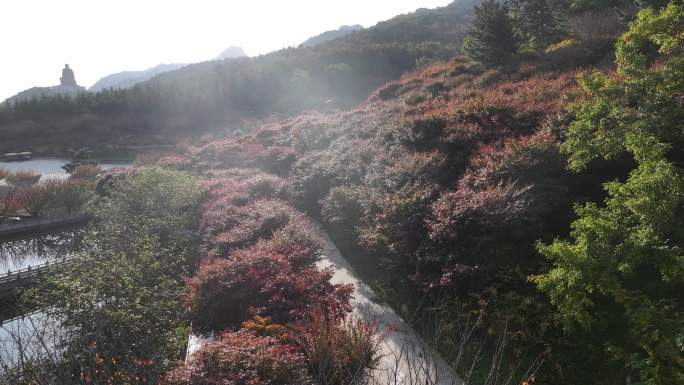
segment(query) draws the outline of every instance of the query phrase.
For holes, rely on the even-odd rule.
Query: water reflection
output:
[[[41,174],[45,178],[66,178],[68,175],[62,167],[70,160],[62,158],[37,158],[28,161],[16,162],[6,162],[0,161],[0,169],[5,169],[12,172],[21,171],[31,171]],[[104,170],[108,170],[118,168],[124,168],[130,166],[130,163],[126,162],[122,162],[118,163],[114,162],[105,162],[98,165]]]
[[[63,344],[64,334],[62,329],[57,321],[48,317],[45,313],[37,312],[25,316],[25,317],[3,322],[0,326],[0,380],[12,373],[12,369],[22,366],[22,363],[31,362],[38,362],[46,360],[52,361],[58,358],[61,353],[57,347]]]
[[[57,321],[48,318],[46,314],[37,309],[31,311],[22,317],[22,311],[13,303],[1,303],[0,308],[0,383],[5,373],[29,358],[38,359],[47,359],[54,358],[56,353],[55,347],[62,337],[62,331]],[[64,258],[81,248],[83,235],[83,229],[69,229],[57,233],[43,234],[37,234],[28,238],[0,241],[0,275],[33,266],[37,266],[46,262]]]
[[[46,262],[64,258],[80,248],[82,239],[82,229],[73,229],[51,234],[40,234],[27,238],[12,240],[0,240],[0,275],[6,273],[24,269],[30,266],[37,266]]]

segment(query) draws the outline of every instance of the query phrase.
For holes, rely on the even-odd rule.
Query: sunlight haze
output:
[[[138,1],[126,0],[114,2],[75,0],[55,1],[23,0],[4,3],[0,19],[0,33],[3,37],[3,60],[0,75],[0,101],[30,87],[58,85],[62,67],[67,63],[75,70],[77,83],[87,88],[103,76],[126,70],[142,70],[160,63],[190,63],[212,59],[229,46],[241,46],[251,57],[289,46],[295,46],[312,36],[345,25],[359,24],[368,27],[397,15],[421,8],[431,8],[448,4],[450,0],[393,0],[373,1],[355,0],[335,1],[307,0],[286,2],[257,0],[245,1],[178,0],[164,1]]]

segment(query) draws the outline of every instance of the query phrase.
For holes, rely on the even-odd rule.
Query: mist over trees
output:
[[[18,102],[0,107],[0,150],[10,151],[29,142],[34,149],[59,149],[82,145],[93,146],[98,143],[130,143],[129,136],[136,136],[138,142],[161,142],[163,137],[198,137],[205,133],[235,129],[244,123],[271,116],[286,117],[309,109],[332,110],[349,108],[363,101],[374,89],[416,67],[416,63],[446,60],[454,54],[466,33],[472,10],[472,0],[433,10],[423,10],[400,16],[367,29],[315,47],[286,48],[263,56],[222,61],[209,61],[186,66],[176,71],[165,73],[126,90],[106,90],[96,93],[80,94],[76,98],[56,97]]]

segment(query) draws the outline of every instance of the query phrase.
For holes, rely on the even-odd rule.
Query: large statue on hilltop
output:
[[[58,95],[74,97],[80,93],[86,92],[86,88],[79,86],[76,82],[73,70],[66,64],[62,71],[62,75],[60,78],[60,84],[55,86],[45,87],[34,87],[23,91],[7,99],[7,101],[12,103],[21,100],[30,100],[43,97],[49,97]]]
[[[62,71],[62,75],[60,79],[60,84],[63,86],[76,86],[77,84],[75,78],[75,76],[73,70],[68,66],[70,65],[66,64],[63,70]]]

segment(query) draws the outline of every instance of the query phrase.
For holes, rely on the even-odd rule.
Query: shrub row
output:
[[[314,227],[305,216],[285,202],[293,199],[292,186],[285,179],[254,169],[231,168],[237,164],[230,163],[229,168],[210,172],[204,183],[206,193],[201,209],[199,229],[205,255],[195,275],[186,281],[187,289],[184,302],[194,332],[202,334],[217,332],[217,340],[204,346],[185,363],[167,374],[164,382],[170,384],[319,384],[342,385],[366,376],[376,363],[379,340],[375,329],[365,323],[348,321],[352,285],[331,284],[332,268],[321,269],[317,265],[321,255],[323,244]],[[321,367],[329,368],[329,372],[319,373]]]

